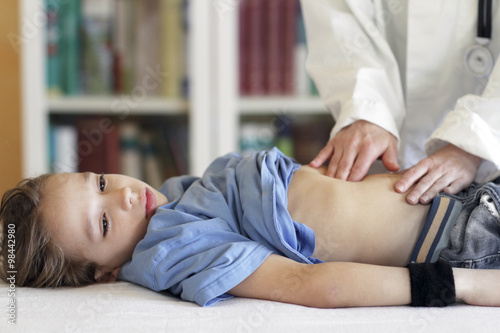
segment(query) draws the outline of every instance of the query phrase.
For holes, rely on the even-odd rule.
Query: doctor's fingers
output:
[[[332,155],[334,150],[334,143],[332,138],[327,144],[317,155],[309,164],[310,166],[314,168],[318,168],[324,164]]]
[[[363,145],[355,158],[354,164],[352,166],[349,173],[348,181],[360,181],[365,177],[368,172],[370,167],[375,161],[386,152],[381,151],[376,147],[372,145],[368,144],[369,145]]]
[[[357,155],[357,151],[355,150],[346,149],[341,143],[335,141],[334,149],[333,150],[333,154],[331,157],[326,174],[327,176],[342,180],[347,180],[350,173],[351,168],[354,162]]]
[[[390,143],[386,151],[382,153],[381,159],[385,168],[389,171],[395,172],[399,170],[400,167],[397,159],[398,151],[396,142],[394,139],[394,141]]]
[[[409,186],[416,184],[407,196],[407,202],[411,204],[416,204],[419,202],[423,204],[427,204],[439,193],[443,191],[450,193],[456,193],[467,186],[468,177],[463,178],[463,173],[457,172],[459,168],[455,168],[445,163],[439,163],[435,164],[435,159],[431,158],[426,158],[407,171],[396,185],[398,192],[405,192],[400,190],[399,184],[408,181],[412,182]],[[406,182],[405,186],[410,184]]]
[[[352,181],[360,181],[365,177],[370,167],[378,157],[382,154],[380,151],[369,145],[365,145],[351,149],[345,149],[345,147],[340,147],[334,151],[329,167],[329,170],[333,177],[338,179]]]
[[[343,155],[343,149],[340,147],[333,149],[329,164],[327,169],[326,176],[334,178],[338,177],[337,176],[337,172],[340,161]]]
[[[350,174],[352,167],[357,156],[357,151],[353,150],[349,150],[342,148],[336,148],[330,162],[329,169],[330,174],[332,174],[334,178],[342,180],[347,180]]]
[[[429,172],[426,176],[422,178],[411,192],[407,195],[407,201],[411,203],[418,203],[427,204],[436,196],[440,193],[443,192],[450,194],[455,194],[469,186],[473,179],[464,175],[456,170],[448,170],[443,173],[441,168]]]
[[[427,161],[424,159],[403,173],[402,177],[398,181],[395,185],[395,190],[400,193],[406,193],[414,184],[418,185],[407,196],[407,201],[411,204],[417,204],[421,196],[434,182],[436,180],[429,177],[421,184],[417,184],[429,171],[430,167],[429,161]],[[430,185],[425,187],[426,182]]]
[[[433,198],[441,192],[446,189],[454,186],[457,179],[453,177],[450,173],[441,174],[437,172],[431,172],[423,177],[411,191],[407,197],[407,201],[413,204],[419,203],[425,204],[429,203]]]
[[[472,182],[467,179],[465,179],[461,177],[457,178],[453,181],[446,187],[442,190],[444,192],[448,194],[456,194],[468,187],[471,183]]]
[[[386,153],[388,148],[387,146],[371,140],[361,140],[358,138],[352,138],[337,140],[334,139],[334,149],[327,173],[327,175],[338,179],[352,181],[360,181],[365,177],[372,164],[381,156]]]

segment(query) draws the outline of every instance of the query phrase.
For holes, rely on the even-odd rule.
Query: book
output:
[[[82,47],[81,75],[82,93],[89,95],[108,95],[112,93],[113,89],[113,70],[112,31],[112,24],[113,2],[110,0],[84,0],[81,8],[82,16],[82,35],[81,39]]]
[[[187,0],[147,0],[141,1],[119,0],[74,0],[70,1],[46,0],[47,14],[47,42],[46,46],[47,88],[49,95],[98,95],[125,94],[132,95],[136,100],[151,96],[162,95],[168,97],[188,96],[188,67],[185,58],[188,37]]]
[[[240,45],[240,53],[244,59],[241,75],[244,81],[243,85],[244,89],[241,93],[243,95],[263,95],[265,92],[265,74],[266,66],[265,61],[266,57],[265,22],[265,0],[246,0],[245,5],[240,13],[241,25],[240,39],[242,37],[242,42]]]
[[[166,122],[161,121],[153,121],[141,122],[137,120],[119,121],[119,117],[89,116],[79,116],[73,120],[51,125],[49,134],[50,154],[50,166],[52,172],[83,172],[88,171],[98,173],[118,173],[142,180],[157,188],[168,178],[188,174],[187,151],[187,127],[184,122],[175,120]]]
[[[190,83],[190,70],[189,61],[186,60],[189,53],[189,47],[190,31],[189,10],[189,6],[190,0],[183,0],[182,5],[183,42],[183,58],[185,59],[183,63],[183,71],[182,84],[181,82],[182,87],[181,91],[184,98],[189,99],[190,93],[189,87]]]
[[[297,33],[298,11],[298,4],[297,0],[283,0],[283,9],[282,13],[283,17],[282,24],[283,37],[282,46],[283,51],[281,64],[282,68],[281,71],[282,93],[286,95],[293,95],[295,92],[295,84],[296,68],[295,55],[296,57],[295,48],[297,41],[296,35]],[[305,67],[305,62],[303,66]]]
[[[249,36],[250,32],[248,28],[249,16],[250,12],[249,9],[249,5],[250,1],[243,1],[239,3],[238,10],[238,30],[238,53],[239,87],[239,91],[241,95],[246,95],[250,93],[248,83],[249,85],[249,78],[248,80],[249,70]]]
[[[167,74],[163,79],[162,84],[162,95],[169,97],[179,97],[183,95],[184,63],[184,45],[185,41],[184,37],[183,6],[183,0],[161,0],[160,6],[161,18],[161,70]]]
[[[165,78],[162,74],[165,71],[161,68],[160,49],[160,39],[159,32],[161,31],[160,12],[160,0],[146,0],[142,1],[134,1],[135,17],[134,15],[135,39],[134,70],[134,86],[131,92],[137,99],[142,99],[148,96],[156,96],[160,94],[162,84]]]
[[[162,123],[148,130],[152,132],[153,139],[152,139],[155,152],[156,152],[157,161],[160,167],[161,173],[163,180],[176,176],[180,175],[176,167],[173,155],[171,151],[168,143],[168,139],[165,132],[171,127],[167,124]]]
[[[75,95],[80,93],[80,47],[79,34],[81,13],[80,8],[80,0],[64,2],[53,0],[46,0],[47,21],[46,34],[46,50],[47,56],[46,63],[47,91],[49,96],[56,97],[63,95]]]
[[[49,96],[58,96],[62,94],[60,67],[61,66],[60,61],[60,32],[61,6],[57,0],[46,0],[47,25],[46,28],[46,52],[47,56],[46,61],[46,83],[47,91]]]
[[[133,121],[125,121],[119,125],[120,149],[120,172],[125,175],[138,179],[143,179],[142,161],[140,143],[140,134],[141,130],[138,124]]]
[[[187,156],[187,127],[179,124],[172,124],[166,128],[165,132],[166,142],[168,143],[169,151],[172,157],[173,162],[176,170],[176,175],[183,175],[188,173]]]
[[[282,151],[285,155],[294,157],[294,151],[293,128],[293,118],[289,116],[283,115],[279,116],[274,116],[272,122],[276,133],[275,136],[275,146]]]
[[[81,45],[79,36],[81,25],[81,4],[80,0],[68,1],[60,2],[62,11],[60,19],[60,38],[59,49],[60,55],[59,59],[60,63],[60,72],[59,72],[62,89],[65,95],[76,95],[81,93],[80,64],[80,59]]]
[[[296,31],[296,40],[294,54],[294,77],[295,83],[294,88],[294,92],[296,96],[306,96],[311,94],[311,81],[306,70],[307,50],[306,38],[305,33],[305,27],[302,14],[300,10],[297,12]]]
[[[59,124],[55,125],[52,125],[50,129],[50,150],[51,154],[50,161],[51,170],[55,173],[67,172],[71,173],[78,172],[78,165],[79,161],[78,152],[78,136],[76,128],[72,125],[68,124]]]
[[[141,143],[142,166],[143,172],[143,178],[145,182],[154,188],[159,188],[162,184],[165,179],[165,177],[162,173],[158,153],[156,147],[153,140],[153,136],[150,130],[143,130],[140,135]]]
[[[284,12],[284,1],[290,1],[288,0],[267,0],[265,3],[265,24],[266,30],[265,35],[265,93],[268,95],[279,95],[283,94],[283,65],[285,54],[283,48],[284,32],[283,28]]]
[[[134,3],[128,0],[115,0],[114,4],[115,8],[114,26],[113,33],[113,68],[114,84],[113,86],[115,94],[130,94],[133,87],[133,71],[135,48],[135,42],[134,25],[132,24],[134,15]]]
[[[239,52],[239,81],[240,95],[246,96],[261,95],[309,95],[311,91],[311,82],[305,70],[305,64],[307,53],[304,26],[299,4],[297,0],[247,0],[239,3],[239,40],[238,44]]]
[[[88,171],[98,173],[120,173],[120,165],[119,161],[120,155],[119,137],[118,128],[110,118],[101,116],[97,117],[89,116],[82,116],[77,119],[76,124],[78,135],[78,141],[77,145],[78,149],[79,165],[78,170],[81,172]]]

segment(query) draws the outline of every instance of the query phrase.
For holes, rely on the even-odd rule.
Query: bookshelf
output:
[[[239,55],[238,42],[239,13],[238,2],[219,0],[210,1],[202,0],[190,0],[186,14],[189,21],[189,35],[185,60],[189,69],[189,99],[148,96],[126,111],[131,120],[166,118],[186,118],[189,172],[194,175],[201,175],[203,171],[214,158],[228,152],[238,150],[242,123],[249,119],[257,117],[272,117],[278,113],[289,115],[297,119],[303,116],[316,116],[329,118],[328,113],[318,97],[304,96],[241,96],[239,89]],[[61,119],[66,117],[91,116],[107,116],[116,117],[120,115],[114,106],[121,96],[64,96],[50,99],[46,94],[45,51],[45,27],[39,18],[45,5],[45,0],[21,0],[20,4],[21,8],[22,22],[30,22],[37,28],[21,43],[23,90],[23,137],[24,143],[23,156],[24,160],[23,175],[30,176],[50,171],[50,160],[49,136],[51,119]]]
[[[190,31],[192,38],[188,40],[190,52],[186,58],[192,70],[190,79],[193,83],[190,87],[190,99],[149,96],[139,101],[125,111],[116,108],[117,101],[123,96],[61,96],[54,98],[49,98],[46,91],[46,51],[45,28],[46,20],[42,19],[45,13],[45,0],[22,0],[20,4],[21,8],[21,20],[33,28],[28,38],[24,38],[21,45],[23,89],[23,139],[24,143],[23,154],[24,161],[23,176],[30,176],[52,171],[49,159],[49,133],[51,119],[85,116],[103,116],[118,117],[125,112],[127,116],[134,120],[156,117],[186,117],[189,129],[189,155],[190,173],[199,175],[211,161],[214,155],[210,153],[211,131],[211,124],[210,110],[206,108],[210,98],[207,87],[210,83],[209,64],[205,56],[209,51],[210,45],[208,41],[209,8],[206,2],[197,0],[191,1],[187,14],[190,21]]]
[[[324,133],[323,137],[327,137],[333,125],[333,121],[329,112],[324,105],[319,96],[288,94],[290,95],[246,95],[240,92],[240,64],[239,43],[241,23],[241,5],[259,2],[253,0],[242,2],[224,1],[214,1],[210,15],[213,22],[214,29],[211,37],[214,42],[214,67],[218,70],[214,76],[216,80],[212,90],[215,97],[215,119],[217,131],[215,156],[240,149],[239,143],[242,133],[242,127],[247,120],[252,121],[257,118],[262,122],[267,122],[272,118],[278,116],[286,116],[291,118],[296,122],[301,123],[304,118],[310,125],[312,117],[317,117],[317,122],[327,122],[328,133]],[[297,9],[300,9],[297,1]]]

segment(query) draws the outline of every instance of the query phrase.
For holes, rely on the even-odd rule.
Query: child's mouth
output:
[[[147,188],[145,190],[145,202],[144,202],[146,217],[149,220],[155,212],[156,210],[156,198],[153,192]]]

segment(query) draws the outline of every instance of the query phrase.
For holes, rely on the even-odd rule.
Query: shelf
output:
[[[329,114],[329,111],[328,111],[319,97],[295,97],[293,96],[289,97],[285,96],[271,97],[262,97],[241,97],[239,100],[239,109],[241,115],[264,115],[273,113],[296,114]]]
[[[144,99],[135,99],[131,96],[125,95],[119,96],[105,96],[99,97],[91,96],[65,97],[48,99],[48,108],[50,114],[100,114],[125,116],[142,115],[186,115],[188,110],[188,103],[185,99],[176,98],[148,97]]]
[[[186,114],[190,104],[185,100],[178,98],[149,97],[143,100],[134,100],[131,96],[123,95],[124,96],[98,97],[91,97],[85,96],[53,98],[48,99],[48,106],[50,114],[122,114],[128,112],[127,115],[182,115]],[[243,97],[238,100],[238,106],[241,115],[263,115],[275,112],[295,114],[301,114],[305,113],[316,114],[329,114],[322,101],[316,97],[262,97]]]

